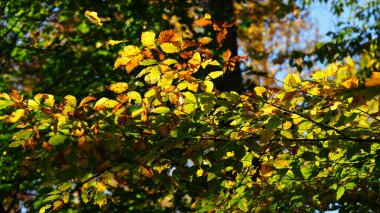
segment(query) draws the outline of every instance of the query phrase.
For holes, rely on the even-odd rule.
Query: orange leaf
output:
[[[223,40],[226,38],[228,32],[227,32],[226,28],[223,28],[217,35],[218,50],[222,45]]]
[[[231,51],[229,49],[223,53],[223,57],[224,61],[228,61],[230,59],[231,55]]]
[[[213,23],[211,19],[203,18],[201,18],[196,20],[195,19],[194,24],[199,26],[202,27],[210,25],[214,24]]]
[[[96,100],[96,98],[92,96],[88,96],[84,98],[83,98],[81,102],[80,103],[78,108],[88,105],[86,104],[91,101]]]
[[[177,33],[173,30],[166,30],[161,32],[158,38],[158,42],[161,43],[165,43],[169,42],[173,43],[182,42],[182,37]]]
[[[371,78],[366,80],[365,85],[367,87],[377,86],[380,85],[380,72],[372,72],[372,76]]]
[[[147,166],[141,165],[139,167],[139,171],[143,176],[151,178],[155,175],[154,174],[153,169]]]
[[[18,94],[18,91],[16,90],[12,90],[10,94],[10,97],[13,101],[18,102],[22,102],[23,98],[23,96]]]

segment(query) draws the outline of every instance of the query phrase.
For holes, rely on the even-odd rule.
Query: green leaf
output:
[[[71,188],[74,184],[69,182],[66,182],[58,186],[58,190],[61,192],[63,192]]]
[[[59,199],[61,196],[62,195],[56,194],[54,195],[52,195],[47,197],[42,201],[46,202]]]
[[[171,111],[170,110],[168,107],[166,107],[160,106],[162,107],[157,107],[152,110],[152,112],[157,113],[165,114]]]
[[[157,64],[157,60],[153,59],[146,59],[141,61],[140,60],[139,65],[145,66],[149,66],[152,65]]]
[[[22,143],[26,140],[17,140],[15,141],[14,141],[7,146],[13,148],[14,148],[19,146],[23,144]]]
[[[271,117],[268,121],[266,125],[268,128],[273,130],[274,129],[279,127],[282,123],[281,118],[279,116],[275,115]]]
[[[336,195],[336,199],[339,200],[343,195],[345,191],[345,187],[344,186],[340,186],[337,190]]]
[[[53,136],[49,139],[49,144],[54,145],[58,145],[64,142],[67,137],[67,136],[59,134],[57,134]]]
[[[305,121],[301,122],[298,126],[298,131],[301,135],[302,134],[307,131],[312,129],[313,125],[314,124],[310,121]]]
[[[242,198],[242,200],[241,198],[238,204],[238,208],[244,212],[248,212],[249,211],[248,207],[247,200],[246,198]]]

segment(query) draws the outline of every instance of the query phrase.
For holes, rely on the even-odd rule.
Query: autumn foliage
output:
[[[205,36],[197,40],[187,40],[174,30],[167,30],[157,33],[149,31],[141,33],[141,43],[115,40],[108,41],[106,45],[119,45],[120,51],[115,55],[114,72],[134,77],[127,81],[114,82],[106,86],[113,96],[98,98],[90,96],[79,99],[71,95],[60,97],[41,93],[28,100],[15,90],[0,95],[1,121],[14,128],[15,132],[8,146],[21,151],[23,157],[19,163],[19,169],[23,176],[37,175],[38,190],[33,191],[35,208],[43,212],[51,210],[80,209],[82,205],[97,206],[105,211],[121,209],[140,211],[148,209],[155,211],[173,210],[205,212],[259,212],[280,211],[292,209],[296,211],[325,210],[335,205],[352,207],[359,203],[364,210],[378,206],[380,155],[379,102],[375,94],[352,93],[361,88],[350,56],[341,62],[332,63],[325,69],[301,76],[297,73],[288,73],[280,87],[258,86],[244,93],[218,91],[214,86],[215,80],[234,70],[247,57],[231,55],[231,51],[227,50],[219,57],[215,54],[221,47],[231,25],[214,23],[210,14],[195,21],[197,27],[212,27],[214,37]],[[96,13],[87,11],[86,16],[99,27],[103,25]],[[371,89],[377,88],[376,84],[366,84]]]

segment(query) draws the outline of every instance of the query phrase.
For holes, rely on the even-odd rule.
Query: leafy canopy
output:
[[[174,30],[166,30],[156,34],[150,30],[141,34],[141,44],[131,44],[126,41],[110,40],[109,45],[123,45],[114,64],[114,69],[133,77],[128,81],[119,81],[107,86],[114,96],[97,99],[91,95],[80,99],[70,95],[64,96],[62,100],[50,94],[37,94],[31,99],[26,99],[15,90],[0,95],[1,120],[16,132],[9,141],[9,150],[18,150],[21,157],[18,163],[18,172],[24,177],[36,176],[32,186],[24,187],[25,193],[30,193],[34,203],[29,208],[46,212],[50,210],[90,210],[98,206],[104,210],[115,211],[122,209],[131,211],[148,210],[161,211],[172,209],[187,211],[241,211],[245,212],[286,210],[290,208],[301,211],[337,208],[374,210],[378,204],[380,156],[379,141],[379,101],[374,98],[374,94],[353,95],[349,92],[359,88],[359,80],[353,73],[349,57],[346,62],[333,63],[324,70],[312,73],[309,79],[302,79],[297,73],[290,73],[285,77],[282,88],[256,86],[250,93],[220,92],[214,88],[214,81],[229,72],[233,72],[237,62],[244,60],[243,56],[232,56],[228,49],[221,58],[215,58],[210,45],[221,46],[229,25],[214,24],[211,16],[207,15],[194,23],[200,27],[211,25],[217,37],[203,37],[197,41],[187,40]],[[86,15],[96,24],[101,26],[101,20],[96,13],[88,11]],[[369,85],[369,89],[375,91],[377,86]],[[3,154],[12,160],[8,152],[4,150]]]

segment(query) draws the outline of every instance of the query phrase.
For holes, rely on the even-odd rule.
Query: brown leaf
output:
[[[143,176],[151,178],[154,176],[154,172],[152,168],[149,167],[144,165],[140,165],[139,167],[139,171]]]

